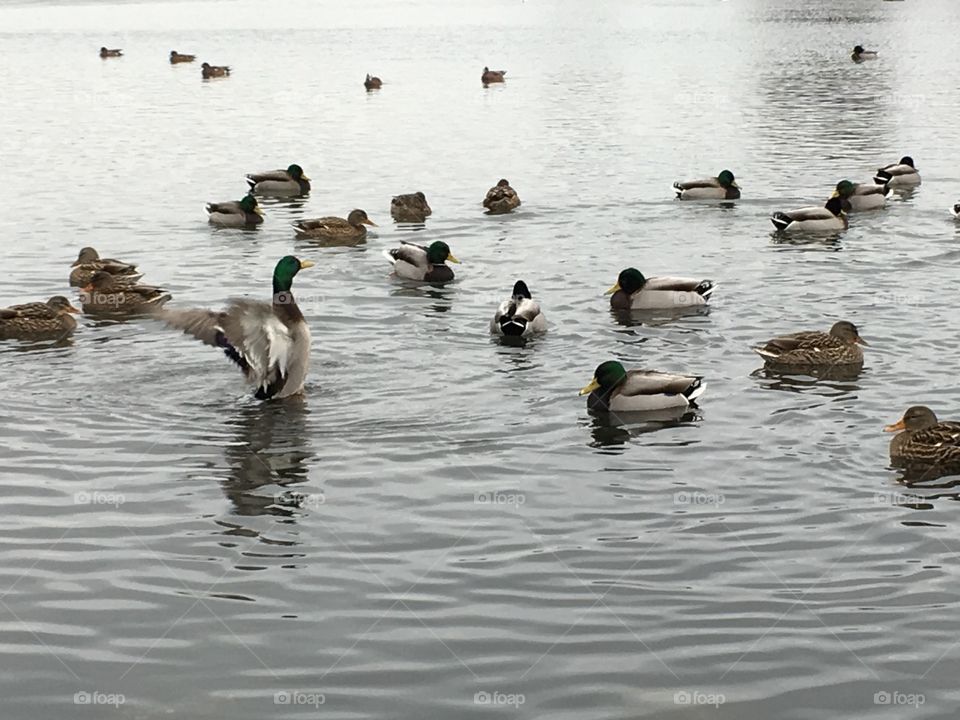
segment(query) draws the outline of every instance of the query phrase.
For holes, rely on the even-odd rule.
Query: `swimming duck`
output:
[[[311,342],[310,330],[292,294],[292,281],[299,271],[314,266],[313,262],[286,255],[276,264],[273,276],[273,290],[272,303],[243,298],[229,300],[223,312],[203,309],[163,310],[156,315],[170,327],[179,329],[209,345],[222,349],[226,357],[240,367],[246,379],[255,389],[255,398],[263,400],[288,397],[302,392],[308,371]]]
[[[368,91],[374,89],[380,89],[382,85],[382,82],[380,78],[367,74],[364,82],[364,86]]]
[[[546,319],[540,308],[539,304],[533,300],[526,284],[522,280],[518,280],[513,287],[512,296],[501,303],[496,311],[491,324],[491,333],[509,337],[525,337],[533,334],[545,332],[547,328]]]
[[[706,305],[715,288],[713,281],[678,277],[658,277],[646,278],[637,268],[627,268],[620,272],[617,282],[604,293],[611,295],[610,305],[613,310],[648,310],[679,308]]]
[[[857,326],[848,321],[837,321],[827,333],[819,331],[802,331],[775,337],[761,346],[752,349],[762,357],[767,365],[796,367],[817,366],[862,365],[864,357],[860,347],[868,344],[860,337]]]
[[[497,184],[488,191],[483,202],[483,207],[486,208],[489,214],[502,214],[507,213],[520,206],[521,202],[517,194],[506,179],[500,179]]]
[[[201,64],[202,72],[202,77],[206,79],[218,77],[225,77],[230,75],[231,70],[229,66],[213,66],[206,62]]]
[[[100,58],[121,57],[123,54],[121,49],[109,49],[105,47],[101,47],[100,52]]]
[[[367,234],[366,225],[377,227],[375,223],[368,218],[366,212],[361,209],[353,209],[346,219],[335,217],[326,217],[301,220],[294,223],[297,236],[316,240],[336,242],[359,242],[364,240]]]
[[[263,221],[263,214],[258,204],[257,198],[249,194],[239,201],[232,201],[217,203],[208,203],[205,208],[209,215],[208,222],[216,226],[239,228],[260,225]]]
[[[81,312],[62,296],[55,296],[44,302],[36,302],[12,306],[7,308],[0,308],[0,339],[16,339],[31,340],[58,339],[73,332],[77,324],[72,315]]]
[[[892,464],[900,466],[915,463],[931,465],[946,465],[960,467],[960,422],[941,422],[930,408],[923,406],[913,406],[908,408],[902,418],[896,423],[885,427],[883,431],[899,433],[891,439],[889,451]]]
[[[851,59],[855,62],[861,62],[864,60],[872,60],[877,58],[879,52],[870,50],[866,50],[860,45],[856,45],[851,55]]]
[[[311,188],[310,178],[305,175],[302,167],[297,164],[290,164],[286,170],[278,170],[247,174],[246,178],[251,192],[263,195],[276,195],[280,196],[295,195],[302,195],[310,192]]]
[[[481,81],[484,86],[492,83],[504,83],[506,71],[499,71],[491,70],[485,66],[483,70]]]
[[[847,180],[841,180],[836,186],[835,195],[841,199],[843,210],[847,212],[860,212],[878,209],[884,206],[887,198],[892,192],[889,186],[865,183],[853,183]]]
[[[704,179],[682,182],[674,182],[673,187],[676,193],[677,199],[690,200],[713,199],[737,199],[741,197],[740,186],[736,183],[733,173],[728,170],[723,170],[718,176]]]
[[[952,206],[951,211],[955,218],[960,219],[960,202],[957,203]]]
[[[770,219],[778,231],[785,232],[801,231],[812,232],[819,232],[846,229],[848,223],[844,212],[841,198],[835,195],[821,207],[811,206],[785,212],[776,212]]]
[[[424,193],[418,191],[414,193],[394,196],[391,202],[391,215],[397,222],[408,223],[423,223],[426,217],[433,213],[425,197]]]
[[[589,394],[587,405],[589,409],[598,412],[611,412],[615,413],[642,412],[689,407],[707,389],[700,376],[687,376],[651,370],[635,369],[627,371],[621,363],[616,361],[606,361],[597,367],[591,382],[579,391],[579,395]]]
[[[171,295],[160,287],[140,285],[119,281],[110,273],[102,270],[94,273],[89,283],[81,288],[80,299],[84,312],[118,314],[131,313],[135,314],[148,312],[161,306],[171,299]]]
[[[908,156],[903,156],[898,163],[889,165],[879,169],[873,180],[880,185],[884,185],[888,184],[892,187],[907,187],[921,185],[921,178],[915,166],[912,157]]]
[[[452,281],[454,277],[454,271],[444,263],[448,262],[461,263],[451,252],[448,245],[442,241],[435,241],[428,247],[402,241],[400,247],[388,251],[384,251],[384,255],[394,267],[394,273],[400,278],[431,283],[440,283]]]
[[[98,271],[105,271],[127,282],[133,282],[142,277],[142,273],[137,272],[137,266],[108,258],[101,258],[96,250],[91,247],[84,247],[79,253],[76,261],[71,265],[72,269],[69,278],[69,286],[80,287],[89,284],[94,273]]]
[[[196,57],[195,55],[178,53],[176,50],[171,50],[169,60],[171,64],[188,63],[195,61]]]

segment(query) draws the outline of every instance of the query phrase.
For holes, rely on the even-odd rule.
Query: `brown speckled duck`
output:
[[[960,468],[960,422],[940,421],[932,410],[925,406],[911,406],[897,423],[884,427],[885,432],[898,432],[891,440],[889,451],[892,464],[899,466],[915,464]]]
[[[102,58],[121,57],[123,54],[121,49],[109,49],[105,47],[101,47],[100,52],[100,57]]]
[[[391,202],[391,215],[395,221],[403,223],[423,223],[427,216],[431,215],[432,211],[423,192],[419,192],[394,196]]]
[[[145,313],[160,307],[171,299],[171,295],[159,287],[130,284],[116,281],[116,277],[105,271],[97,271],[93,276],[90,283],[81,288],[80,297],[84,312],[118,314],[132,314]]]
[[[73,263],[69,278],[69,284],[73,287],[82,287],[90,283],[95,272],[100,271],[108,272],[119,280],[126,282],[134,282],[142,276],[137,270],[135,265],[109,258],[101,258],[97,250],[91,247],[85,247],[79,252],[77,260]]]
[[[361,242],[365,239],[367,232],[366,225],[377,227],[375,223],[368,218],[366,212],[361,209],[353,209],[346,219],[335,217],[326,217],[301,220],[293,223],[298,237],[333,243]]]
[[[862,365],[864,357],[860,346],[868,345],[859,335],[857,327],[849,321],[837,321],[828,332],[816,331],[803,331],[775,337],[762,346],[753,347],[753,350],[762,357],[767,365],[796,367],[854,365]]]
[[[12,306],[7,308],[0,308],[0,339],[44,340],[64,337],[72,333],[77,324],[72,315],[81,312],[62,296],[55,296],[44,302],[36,302]]]
[[[231,72],[230,66],[214,66],[204,61],[201,66],[202,77],[206,79],[229,76]]]
[[[510,212],[522,204],[516,192],[510,185],[509,181],[505,179],[500,179],[497,184],[488,191],[482,204],[487,210],[489,214],[502,214]]]
[[[494,83],[503,83],[505,79],[506,70],[499,71],[495,70],[491,70],[485,66],[481,78],[483,86]]]
[[[382,85],[382,82],[380,78],[367,74],[364,82],[364,86],[367,90],[380,89]]]
[[[169,57],[170,64],[190,63],[195,61],[196,56],[191,54],[181,54],[175,50],[171,50]]]

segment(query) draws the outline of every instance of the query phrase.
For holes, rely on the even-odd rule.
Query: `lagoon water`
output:
[[[954,478],[907,488],[889,468],[883,427],[916,402],[958,419],[956,283],[960,232],[946,209],[960,198],[956,33],[960,6],[950,0],[557,2],[411,0],[50,4],[32,0],[0,6],[0,62],[5,69],[0,134],[5,186],[0,306],[67,292],[68,266],[84,244],[139,264],[149,282],[169,287],[175,307],[216,306],[235,295],[267,296],[273,263],[289,252],[317,261],[293,285],[313,332],[313,368],[303,402],[257,404],[218,352],[143,319],[119,323],[84,318],[72,341],[55,347],[0,343],[4,467],[0,476],[0,690],[3,718],[571,718],[946,718],[959,706],[960,522]],[[611,429],[591,418],[577,394],[599,362],[614,357],[629,365],[703,374],[709,387],[693,420]],[[784,244],[771,235],[770,212],[822,202],[840,178],[861,181],[905,153],[914,156],[925,183],[832,239]],[[855,321],[870,344],[861,376],[843,381],[766,377],[749,346],[779,332],[828,327],[838,317]],[[617,321],[601,292],[630,264],[650,274],[693,274],[719,282],[711,311],[666,322]],[[202,204],[241,197],[244,173],[300,163],[315,182],[309,199],[264,204],[267,221],[255,232],[210,229]],[[381,251],[403,239],[447,241],[461,261],[457,282],[440,289],[407,288],[391,281]],[[486,334],[493,308],[521,276],[545,308],[551,332],[522,348],[500,346]],[[364,208],[380,227],[356,248],[317,248],[293,239],[291,220]],[[745,197],[732,208],[674,202],[669,183],[727,168],[735,171]],[[425,191],[435,212],[422,230],[391,224],[390,196]],[[482,196],[501,176],[510,179],[524,205],[510,217],[483,216]],[[198,66],[167,64],[172,48],[235,69],[225,81],[201,82]],[[881,50],[879,61],[855,65],[848,54],[856,43]],[[482,66],[509,70],[504,86],[481,87]],[[367,71],[384,79],[381,92],[363,91]],[[121,59],[101,61],[100,45],[125,49]]]

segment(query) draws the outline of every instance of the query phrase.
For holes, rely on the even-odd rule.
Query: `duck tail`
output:
[[[771,216],[771,220],[777,230],[781,231],[786,229],[791,224],[792,220],[788,215],[782,212],[776,212]]]
[[[527,320],[521,317],[504,315],[499,320],[499,326],[501,331],[504,336],[513,337],[519,337],[523,335],[527,327]]]
[[[693,381],[687,389],[683,391],[683,394],[689,402],[692,402],[706,391],[707,385],[702,381],[702,377],[698,376]]]
[[[394,254],[395,250],[390,250],[385,249],[381,253],[384,258],[392,265],[395,265],[397,259]]]
[[[695,291],[705,299],[709,299],[716,287],[716,284],[711,280],[703,280],[696,286]]]
[[[956,203],[958,204],[953,205],[951,211],[954,216],[960,218],[960,203]]]
[[[778,358],[778,355],[768,350],[762,346],[756,346],[750,349],[765,359],[774,359]]]
[[[876,184],[883,185],[887,185],[890,181],[892,179],[892,175],[884,169],[879,169],[873,179]]]

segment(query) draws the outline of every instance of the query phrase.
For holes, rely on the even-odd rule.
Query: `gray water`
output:
[[[960,232],[946,209],[960,198],[956,36],[960,7],[950,0],[796,2],[515,2],[241,2],[6,4],[0,9],[0,64],[5,68],[0,133],[5,189],[0,306],[67,292],[68,266],[84,244],[140,265],[148,281],[171,289],[174,307],[217,307],[236,294],[266,297],[275,260],[290,252],[318,262],[293,285],[313,332],[312,371],[303,402],[257,404],[219,353],[145,319],[120,323],[84,318],[71,342],[59,346],[0,343],[4,469],[0,478],[0,692],[3,718],[597,718],[952,718],[958,705],[960,576],[956,478],[907,488],[889,467],[883,427],[916,402],[957,419],[955,278]],[[629,366],[704,374],[709,387],[694,418],[678,423],[607,427],[590,417],[578,393],[600,361],[616,358]],[[906,153],[914,157],[925,184],[833,238],[785,244],[771,235],[770,212],[823,201],[841,177],[859,181]],[[780,332],[827,327],[838,317],[855,321],[870,344],[861,376],[843,381],[767,377],[749,346]],[[618,322],[602,293],[629,264],[649,273],[708,276],[720,284],[709,312],[662,322]],[[241,197],[244,173],[300,163],[315,182],[308,200],[266,204],[267,222],[255,232],[210,229],[202,204]],[[461,260],[456,282],[441,289],[408,288],[391,281],[381,251],[402,239],[446,240]],[[544,305],[551,331],[523,348],[500,346],[486,332],[494,307],[521,276]],[[293,239],[291,220],[364,208],[380,226],[357,248],[317,248]],[[733,208],[675,203],[669,183],[727,168],[735,171],[745,195]],[[425,191],[435,212],[421,231],[390,223],[390,196]],[[500,176],[511,180],[524,205],[506,218],[483,216],[480,200]],[[228,81],[201,82],[198,66],[169,66],[171,48],[235,68]],[[484,89],[478,78],[483,65],[508,69],[506,85]],[[855,66],[848,53],[856,42],[882,51],[879,61]],[[125,58],[101,62],[99,46],[124,47]],[[381,92],[363,92],[366,71],[384,78]]]

